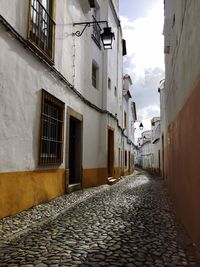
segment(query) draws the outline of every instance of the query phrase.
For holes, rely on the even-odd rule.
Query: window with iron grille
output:
[[[30,14],[29,29],[28,38],[31,43],[38,48],[38,50],[44,54],[49,58],[53,60],[54,41],[53,41],[55,29],[55,22],[54,22],[52,17],[53,11],[53,1],[55,0],[31,0],[30,3]]]
[[[44,90],[42,90],[42,94],[41,117],[41,127],[40,142],[39,163],[40,165],[53,164],[62,164],[63,142],[63,124],[64,110],[65,104],[61,101],[50,94]]]

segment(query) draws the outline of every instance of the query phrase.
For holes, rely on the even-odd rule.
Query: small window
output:
[[[30,8],[29,29],[28,38],[31,44],[32,44],[41,52],[50,59],[53,60],[54,48],[54,41],[53,41],[55,29],[55,22],[54,22],[52,17],[53,13],[53,5],[54,1],[52,0],[31,0],[30,3]]]
[[[108,78],[108,89],[111,89],[111,80],[112,79]]]
[[[175,14],[173,14],[173,17],[172,28],[175,26]]]
[[[63,124],[64,110],[65,104],[61,101],[50,94],[44,90],[42,90],[42,94],[41,117],[41,125],[40,142],[39,163],[40,165],[55,164],[62,164],[63,139]]]
[[[117,87],[115,85],[114,92],[115,96],[117,96]]]
[[[127,116],[125,110],[124,112],[124,128],[126,128],[127,124]]]
[[[97,90],[98,88],[98,67],[97,66],[93,61],[92,66],[92,82],[93,88],[94,86]]]

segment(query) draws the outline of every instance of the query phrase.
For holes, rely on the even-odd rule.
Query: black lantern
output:
[[[142,121],[139,126],[139,129],[142,130],[143,130],[143,126]]]
[[[103,33],[100,34],[101,38],[104,48],[105,49],[112,49],[112,42],[115,37],[114,38],[114,34],[115,33],[111,32],[111,27],[106,27],[104,28],[103,29]]]
[[[98,25],[100,32],[102,30],[99,24],[106,24],[107,27],[103,28],[103,32],[100,35],[104,48],[105,49],[112,49],[112,44],[114,37],[115,39],[114,34],[111,30],[111,27],[108,27],[108,22],[106,21],[97,21],[93,16],[94,21],[88,22],[73,23],[73,26],[75,26],[79,25],[84,26],[82,30],[83,31],[79,31],[79,30],[72,34],[78,37],[82,36],[83,33],[87,27],[89,27],[94,24]]]

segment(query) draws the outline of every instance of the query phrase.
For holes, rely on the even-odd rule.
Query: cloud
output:
[[[144,130],[150,129],[150,119],[155,116],[159,116],[159,95],[157,90],[160,80],[164,78],[164,65],[163,42],[163,37],[162,33],[163,29],[163,1],[160,1],[149,11],[147,16],[133,20],[126,17],[121,17],[121,21],[123,33],[123,38],[126,39],[127,49],[127,56],[124,57],[124,73],[128,73],[131,77],[133,81],[132,94],[136,104],[138,120],[142,120],[144,125]]]
[[[125,17],[121,17],[121,21],[123,32],[123,36],[127,42],[127,49],[128,55],[125,61],[125,68],[130,72],[134,71],[136,78],[144,77],[144,73],[145,69],[159,67],[164,69],[163,44],[163,37],[162,33],[163,29],[163,5],[160,1],[153,9],[148,12],[148,16],[134,20],[133,21]],[[127,62],[129,63],[127,66]]]

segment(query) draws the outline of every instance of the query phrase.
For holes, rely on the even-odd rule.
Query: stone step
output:
[[[108,181],[107,184],[112,185],[118,182],[121,178],[121,177],[116,178],[112,177],[108,177]]]

